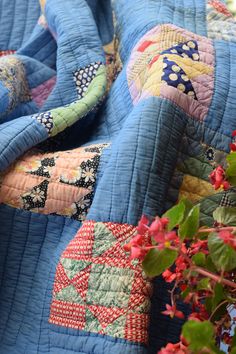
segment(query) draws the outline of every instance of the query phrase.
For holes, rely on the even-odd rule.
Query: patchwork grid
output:
[[[93,198],[97,172],[102,152],[109,144],[98,144],[72,150],[53,153],[30,152],[24,156],[3,175],[0,192],[0,202],[16,208],[22,208],[34,212],[46,214],[54,214],[67,216],[80,221],[84,220],[90,208]]]
[[[129,256],[123,249],[123,245],[129,241],[136,233],[136,228],[130,225],[109,222],[105,223],[90,221],[85,221],[82,227],[63,253],[57,268],[54,285],[49,322],[61,326],[109,335],[119,338],[123,338],[132,342],[147,343],[148,315],[152,288],[150,283],[143,274],[141,266],[138,262],[130,261]]]

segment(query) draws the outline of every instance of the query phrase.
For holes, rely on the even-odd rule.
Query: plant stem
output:
[[[211,319],[212,319],[214,315],[221,306],[228,303],[228,300],[224,300],[224,301],[218,304],[218,305],[211,314],[209,318],[209,321],[211,321]]]
[[[212,228],[200,229],[199,228],[198,233],[215,232],[224,230],[222,231],[232,231],[232,232],[236,231],[236,227],[230,226],[226,227]]]
[[[236,289],[236,283],[233,282],[224,278],[223,279],[219,276],[204,269],[199,267],[193,267],[192,269],[200,274],[210,278],[214,280],[219,283],[221,283],[230,287]]]

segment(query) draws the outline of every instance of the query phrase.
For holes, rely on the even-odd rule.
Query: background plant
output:
[[[213,213],[214,222],[212,227],[201,226],[200,209],[200,204],[195,205],[186,199],[182,199],[161,217],[157,217],[153,220],[149,220],[146,216],[142,217],[137,228],[137,234],[124,249],[129,252],[131,259],[139,259],[146,274],[151,277],[162,275],[167,283],[173,283],[173,287],[170,293],[170,304],[166,304],[166,310],[162,313],[171,317],[185,318],[185,314],[177,309],[177,301],[180,297],[190,306],[191,312],[183,326],[179,343],[170,343],[158,353],[160,354],[223,353],[220,349],[220,343],[225,343],[228,347],[228,353],[236,354],[236,330],[233,334],[234,324],[233,311],[236,307],[236,207],[218,207]],[[210,181],[216,190],[222,189],[227,190],[236,186],[236,131],[233,131],[233,140],[230,146],[230,152],[227,157],[227,168],[225,169],[221,166],[217,166],[209,176]]]

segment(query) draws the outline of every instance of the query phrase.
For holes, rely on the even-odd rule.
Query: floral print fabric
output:
[[[32,151],[24,156],[9,170],[5,174],[1,176],[0,201],[11,206],[39,213],[64,215],[80,221],[84,220],[88,212],[93,198],[97,172],[102,151],[109,144],[99,144],[67,151],[52,153],[43,153],[36,151]]]

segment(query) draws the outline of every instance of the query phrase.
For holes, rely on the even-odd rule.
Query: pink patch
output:
[[[41,108],[47,99],[55,85],[56,81],[56,76],[53,77],[36,87],[31,90],[31,94],[34,101],[39,108]]]
[[[160,56],[161,55],[156,55],[152,60],[149,65],[150,68],[156,61],[157,61]]]
[[[167,24],[157,26],[145,34],[144,36],[133,49],[130,60],[127,67],[127,76],[128,84],[132,100],[134,105],[138,104],[142,100],[146,99],[153,96],[157,96],[168,99],[181,108],[190,116],[201,121],[206,117],[212,98],[214,86],[214,76],[215,54],[212,40],[206,37],[200,36],[173,25]],[[180,91],[179,89],[170,85],[161,85],[161,90],[157,94],[153,88],[152,90],[155,73],[152,68],[154,63],[161,57],[168,54],[162,54],[163,50],[170,48],[174,45],[192,41],[197,42],[197,52],[199,55],[199,60],[193,60],[194,69],[190,80],[196,94],[197,100]],[[153,45],[153,50],[146,51],[147,45],[150,41]],[[179,65],[177,59],[173,58],[174,61]],[[161,76],[157,84],[161,84]],[[172,54],[169,53],[170,59]],[[142,52],[139,51],[142,47]]]
[[[233,17],[232,13],[228,10],[227,6],[220,1],[216,0],[212,0],[211,2],[210,0],[208,4],[216,9],[218,12],[223,14],[228,17]]]
[[[149,41],[144,41],[140,46],[138,49],[139,52],[144,52],[146,49],[147,48],[152,44],[155,42]]]
[[[2,50],[4,51],[0,51],[0,57],[3,56],[15,54],[16,51],[14,50]]]

